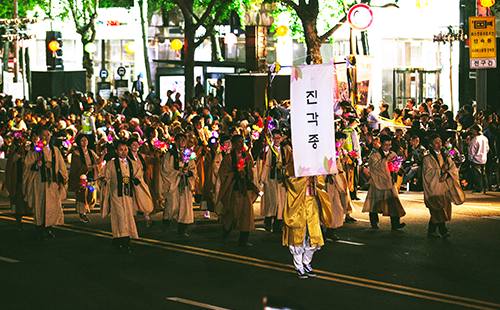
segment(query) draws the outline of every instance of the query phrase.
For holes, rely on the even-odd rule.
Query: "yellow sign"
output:
[[[476,17],[469,17],[469,43],[470,59],[496,59],[496,23],[495,16],[478,16]]]

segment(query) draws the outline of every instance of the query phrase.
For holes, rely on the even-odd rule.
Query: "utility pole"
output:
[[[19,41],[17,39],[13,41],[14,51],[14,82],[16,83],[18,82],[19,68],[18,60],[19,58]],[[14,14],[13,19],[14,17],[15,25],[16,32],[17,34],[18,26],[18,4],[17,0],[13,0],[13,6]]]

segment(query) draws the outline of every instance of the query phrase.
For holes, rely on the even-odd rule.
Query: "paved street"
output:
[[[453,220],[448,224],[452,237],[447,241],[427,239],[426,232],[429,214],[423,203],[423,193],[403,192],[401,198],[408,214],[402,219],[408,226],[401,232],[391,232],[389,218],[381,218],[380,229],[376,231],[369,229],[368,214],[361,213],[362,202],[355,202],[357,223],[345,225],[337,231],[339,242],[329,242],[314,256],[313,265],[318,274],[317,278],[297,279],[292,266],[292,258],[287,249],[281,245],[281,237],[264,232],[262,218],[257,218],[257,230],[249,235],[253,248],[238,248],[237,243],[238,233],[233,231],[226,243],[222,243],[220,226],[215,218],[204,220],[201,211],[195,211],[197,221],[188,228],[189,239],[177,239],[175,223],[164,233],[161,228],[161,214],[153,215],[156,225],[147,230],[143,216],[136,216],[140,239],[133,242],[132,254],[128,255],[114,252],[111,246],[110,218],[101,219],[97,209],[90,216],[92,222],[85,224],[80,222],[69,199],[65,204],[65,224],[54,229],[56,238],[43,242],[36,239],[35,231],[30,219],[26,222],[24,231],[19,232],[10,212],[8,199],[0,198],[0,299],[1,309],[262,309],[263,298],[287,302],[286,306],[298,309],[456,309],[465,308],[500,309],[500,266],[498,258],[500,254],[500,193],[492,192],[487,195],[467,193],[467,202],[461,206],[454,206]],[[261,208],[255,204],[256,213]]]

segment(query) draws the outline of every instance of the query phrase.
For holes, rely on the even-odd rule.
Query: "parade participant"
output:
[[[138,235],[136,225],[134,218],[134,207],[138,205],[137,201],[145,199],[142,195],[142,191],[136,190],[137,186],[145,186],[142,176],[142,171],[137,163],[128,159],[128,149],[126,141],[122,140],[118,140],[115,144],[117,157],[107,162],[105,166],[101,171],[98,178],[101,182],[101,199],[100,203],[101,207],[102,218],[105,218],[109,213],[111,220],[111,226],[113,237],[112,245],[118,250],[127,253],[131,253],[130,243],[130,239],[137,239]]]
[[[163,195],[165,198],[165,207],[163,217],[163,225],[165,230],[169,225],[172,218],[178,222],[178,233],[179,237],[190,237],[187,233],[187,226],[194,222],[192,189],[194,188],[197,175],[195,160],[190,156],[195,152],[186,147],[187,141],[187,135],[180,133],[175,136],[175,143],[168,153],[166,153],[161,162],[161,170],[162,178],[167,180],[166,186],[163,190]]]
[[[392,230],[396,230],[405,227],[406,223],[400,223],[400,218],[406,214],[399,198],[398,191],[394,185],[392,176],[389,168],[389,164],[396,156],[395,152],[390,151],[391,147],[391,137],[385,135],[381,135],[380,139],[381,145],[379,150],[374,152],[369,156],[370,184],[362,212],[370,212],[370,224],[373,229],[378,229],[378,213],[391,217],[391,224]]]
[[[224,134],[220,136],[220,143],[218,138],[213,137],[209,139],[209,147],[210,151],[205,155],[204,162],[205,180],[203,190],[201,205],[201,209],[205,210],[204,215],[205,218],[210,218],[210,212],[215,210],[215,197],[217,192],[217,178],[221,163],[224,156],[227,153],[230,146],[230,137]]]
[[[261,215],[265,216],[264,222],[266,231],[277,233],[281,234],[282,228],[283,211],[286,200],[286,189],[284,181],[284,170],[292,159],[292,149],[288,146],[281,147],[282,136],[280,130],[274,129],[272,132],[272,142],[271,149],[267,150],[259,179],[259,183],[264,192],[261,202]]]
[[[152,212],[159,212],[164,210],[162,204],[163,198],[159,195],[160,189],[160,162],[165,150],[155,146],[153,142],[157,141],[158,131],[153,127],[149,127],[144,131],[146,139],[139,150],[143,157],[145,162],[144,179],[149,188],[153,201],[154,208]]]
[[[345,216],[345,223],[352,223],[357,221],[350,216],[354,209],[350,198],[345,170],[344,167],[350,160],[349,156],[344,153],[343,145],[345,141],[346,135],[342,132],[336,132],[335,136],[337,153],[336,162],[337,173],[326,175],[326,190],[328,194],[330,203],[332,210],[332,217],[331,228],[328,228],[324,237],[334,240],[338,239],[335,233],[335,229],[342,226],[344,221],[344,214]]]
[[[14,215],[20,231],[24,230],[22,223],[22,217],[33,213],[33,211],[24,199],[22,187],[23,187],[23,172],[24,164],[27,152],[26,145],[26,138],[24,135],[24,131],[13,131],[14,140],[8,154],[7,163],[5,167],[5,180],[2,187],[7,190],[10,200],[12,213]]]
[[[196,154],[196,163],[197,175],[195,189],[195,201],[200,203],[203,190],[203,186],[205,179],[204,165],[203,163],[205,154],[208,150],[208,143],[209,135],[202,118],[198,116],[192,118],[192,123],[194,127],[194,132],[195,140],[194,151]]]
[[[250,232],[255,226],[254,221],[253,204],[258,196],[258,189],[252,181],[254,179],[253,172],[253,160],[250,153],[243,150],[244,144],[244,138],[240,135],[235,135],[231,138],[232,148],[230,153],[224,156],[219,172],[219,176],[221,184],[216,204],[216,210],[219,210],[220,220],[223,226],[223,241],[225,241],[230,232],[234,228],[240,231],[238,245],[244,247],[250,247],[253,245],[248,242]]]
[[[361,158],[361,149],[360,145],[359,136],[356,127],[358,123],[358,119],[352,116],[348,118],[348,124],[347,128],[342,131],[346,134],[344,149],[349,153],[354,151],[351,162],[346,166],[346,171],[348,175],[349,186],[350,196],[352,200],[360,200],[357,196],[357,188],[359,181],[359,165],[362,163]]]
[[[81,221],[87,224],[90,220],[86,214],[90,213],[90,209],[94,207],[97,197],[95,188],[91,187],[82,186],[82,175],[85,175],[85,179],[90,181],[94,179],[98,176],[104,156],[107,154],[107,149],[103,149],[100,159],[93,150],[88,149],[88,137],[84,134],[79,134],[75,140],[76,144],[76,148],[72,152],[70,172],[69,174],[68,191],[71,192],[75,192],[76,204],[76,211],[79,215]]]
[[[475,187],[472,193],[479,193],[483,191],[485,195],[488,187],[487,179],[485,171],[485,165],[487,161],[487,157],[489,150],[489,145],[488,138],[482,134],[482,129],[480,125],[476,124],[470,127],[471,139],[468,150],[468,158],[470,162],[471,166],[472,173],[474,178]]]
[[[423,159],[423,177],[424,199],[425,204],[429,211],[431,216],[428,230],[428,236],[432,238],[440,238],[436,231],[437,227],[443,239],[444,240],[451,236],[446,227],[446,222],[451,220],[452,208],[451,201],[457,204],[461,204],[465,201],[465,196],[460,185],[459,174],[451,155],[442,148],[442,141],[438,134],[434,134],[429,137],[429,153]]]
[[[146,227],[150,228],[154,225],[154,221],[150,219],[150,214],[154,209],[152,197],[150,193],[150,189],[145,181],[140,183],[143,186],[135,186],[135,195],[141,199],[134,199],[134,202],[136,205],[135,209],[143,213],[146,220]],[[139,141],[135,138],[130,138],[127,142],[129,149],[128,158],[136,163],[139,171],[137,173],[137,178],[144,180],[144,172],[146,168],[146,162],[143,156],[138,151],[140,147]]]
[[[290,252],[293,256],[293,262],[299,278],[315,277],[316,275],[311,265],[313,254],[323,246],[324,242],[320,225],[320,209],[319,202],[327,207],[329,206],[328,196],[322,189],[318,188],[318,179],[316,176],[310,177],[303,177],[293,178],[293,162],[288,166],[286,176],[292,176],[285,179],[287,190],[287,196],[283,216],[283,233],[282,244],[288,247]]]
[[[66,190],[64,186],[68,180],[67,171],[63,158],[58,148],[50,144],[51,140],[51,134],[49,130],[45,128],[41,130],[41,140],[26,155],[23,177],[23,192],[28,205],[34,209],[34,222],[40,239],[44,239],[55,236],[51,230],[52,226],[64,223],[64,216],[61,202],[66,196]]]

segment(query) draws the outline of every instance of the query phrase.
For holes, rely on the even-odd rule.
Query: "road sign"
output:
[[[478,16],[474,17],[469,17],[469,42],[470,46],[469,50],[470,56],[470,67],[475,69],[486,68],[496,68],[496,23],[495,16]]]
[[[491,68],[495,68],[497,67],[496,62],[496,58],[494,59],[470,59],[470,68],[472,69]]]
[[[117,74],[121,77],[123,77],[125,75],[126,71],[126,69],[122,66],[120,66],[117,70]]]
[[[106,79],[108,76],[108,71],[104,69],[103,68],[100,72],[100,75],[101,79]]]

